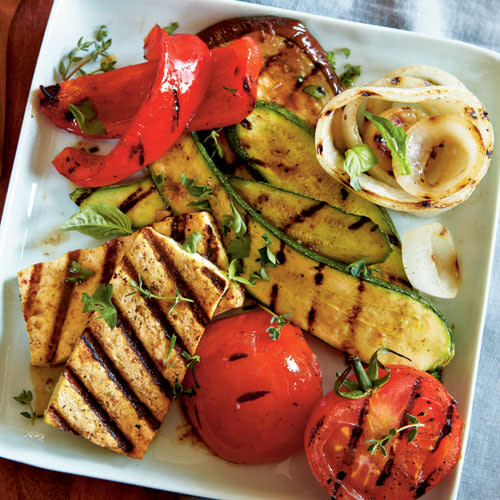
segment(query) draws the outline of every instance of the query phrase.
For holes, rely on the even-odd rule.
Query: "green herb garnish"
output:
[[[103,204],[86,206],[84,209],[74,214],[64,223],[58,228],[62,231],[71,231],[75,230],[87,235],[100,239],[109,238],[113,236],[122,236],[132,234],[133,232],[130,218],[125,214],[115,207]]]
[[[223,87],[223,89],[234,95],[237,91],[237,89],[228,87]]]
[[[188,352],[184,350],[182,353],[182,357],[186,360],[186,365],[187,369],[191,370],[195,384],[195,386],[197,389],[200,387],[196,379],[195,372],[195,365],[200,362],[200,356],[198,355],[192,355]]]
[[[315,85],[309,85],[303,88],[303,92],[317,99],[321,99],[326,96],[326,93],[323,87]]]
[[[344,68],[344,72],[340,76],[340,80],[342,85],[347,88],[352,86],[355,78],[361,76],[361,66],[357,65],[345,64]]]
[[[12,398],[22,405],[27,405],[30,411],[23,411],[19,413],[26,418],[31,420],[33,426],[37,418],[43,418],[43,414],[38,414],[34,409],[32,404],[33,400],[33,395],[31,390],[24,390],[18,395]]]
[[[301,74],[296,76],[296,79],[299,84],[302,84],[305,80],[305,76]]]
[[[197,232],[193,232],[187,236],[184,243],[183,242],[183,247],[187,252],[192,254],[196,253],[196,249],[198,244],[202,239],[203,238],[202,234]]]
[[[76,261],[72,261],[69,269],[68,274],[65,280],[66,282],[71,283],[78,285],[82,283],[96,273],[94,271],[86,268],[77,262]]]
[[[103,319],[111,329],[115,328],[117,321],[117,311],[112,302],[113,288],[113,284],[101,284],[97,289],[92,296],[85,292],[82,294],[83,312],[100,311],[99,319]]]
[[[390,120],[373,114],[365,110],[362,114],[373,123],[381,135],[386,145],[391,152],[392,156],[398,163],[400,170],[400,175],[409,175],[412,171],[412,167],[407,155],[406,147],[407,135],[404,129],[393,124]]]
[[[406,412],[406,417],[410,423],[406,425],[399,428],[391,428],[385,436],[378,440],[372,439],[365,441],[369,445],[368,450],[373,456],[379,448],[383,456],[387,456],[387,452],[385,447],[392,439],[396,434],[404,431],[408,429],[411,429],[408,435],[408,442],[412,442],[416,437],[418,432],[418,428],[424,426],[424,424],[419,423],[417,417],[411,415]]]
[[[212,190],[206,185],[201,185],[195,184],[197,179],[191,179],[187,177],[184,173],[181,173],[181,184],[186,187],[188,193],[192,196],[201,198],[202,197],[209,196],[213,194]]]
[[[62,58],[58,66],[58,71],[62,81],[69,80],[72,76],[77,75],[93,74],[99,72],[106,72],[114,69],[117,60],[113,60],[107,52],[113,41],[108,36],[107,27],[103,24],[97,32],[93,41],[83,41],[83,37],[80,37],[75,48]],[[98,68],[88,72],[82,69],[89,63],[97,61],[100,58],[100,64]]]
[[[362,173],[367,171],[375,165],[378,161],[377,157],[370,146],[363,144],[358,144],[349,149],[345,153],[345,157],[343,167],[345,171],[349,174],[351,187],[356,190],[362,190],[361,186],[359,182],[359,178]]]
[[[348,265],[347,268],[350,272],[352,276],[356,278],[360,277],[369,278],[372,274],[371,269],[368,268],[366,262],[366,257],[365,257]]]
[[[231,260],[228,269],[228,278],[233,281],[246,285],[251,286],[255,286],[255,279],[248,280],[238,275],[241,271],[241,264],[239,260],[235,258]]]
[[[184,396],[188,396],[192,397],[196,394],[192,387],[191,388],[184,390],[181,383],[175,383],[173,387],[173,399],[176,400],[179,396],[183,395]]]
[[[249,235],[245,235],[245,236],[238,238],[233,239],[227,246],[227,252],[232,258],[237,259],[245,258],[249,256],[250,250],[250,239]]]
[[[165,359],[165,363],[168,360],[175,346],[177,339],[177,337],[175,333],[173,333],[170,339],[168,350]]]
[[[68,108],[74,117],[81,131],[87,134],[96,135],[106,135],[106,130],[101,122],[97,117],[97,114],[88,98],[74,104],[68,104]]]
[[[133,291],[127,294],[126,296],[134,295],[138,293],[146,299],[150,299],[163,300],[173,302],[173,304],[169,310],[170,314],[180,302],[194,302],[193,299],[188,298],[181,295],[176,284],[174,282],[175,297],[165,296],[159,296],[155,294],[148,289],[143,286],[142,278],[140,274],[138,274],[138,282],[130,278],[129,283]]]
[[[286,319],[291,316],[291,313],[284,314],[279,316],[273,313],[270,322],[270,326],[266,330],[272,340],[279,340],[281,333],[281,328],[290,322]]]
[[[265,242],[265,246],[258,250],[260,257],[261,264],[264,268],[267,266],[273,268],[280,263],[278,259],[275,255],[270,248],[272,241],[268,234],[264,233],[262,236]]]
[[[179,23],[175,21],[173,22],[163,28],[169,35],[172,35],[179,27]]]
[[[219,137],[220,133],[219,133],[221,129],[216,129],[218,130],[211,130],[209,135],[205,138],[203,142],[206,143],[210,138],[213,142],[215,147],[215,150],[213,154],[217,153],[217,154],[220,158],[224,158],[224,153],[222,148],[220,144],[219,143]]]
[[[164,172],[159,173],[161,174],[155,175],[151,172],[151,177],[154,184],[158,191],[163,191],[163,189],[165,181],[165,176]]]

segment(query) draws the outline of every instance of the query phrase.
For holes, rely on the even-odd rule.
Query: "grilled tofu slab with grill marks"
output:
[[[82,313],[81,295],[85,292],[92,295],[101,283],[107,283],[110,279],[117,263],[133,243],[138,233],[132,235],[112,240],[97,248],[72,251],[55,260],[36,264],[18,272],[18,280],[25,322],[30,344],[31,364],[37,366],[51,366],[65,362],[71,353],[76,342],[83,331],[90,317],[90,313]],[[212,217],[206,212],[199,212],[165,219],[153,225],[156,231],[183,244],[189,234],[196,232],[202,235],[196,249],[198,253],[216,265],[219,269],[226,270],[228,266],[228,259]],[[238,285],[231,283],[228,290],[219,304],[216,313],[217,314],[243,305],[244,293]],[[76,261],[86,268],[94,271],[94,275],[80,284],[76,285],[66,281],[72,261]]]
[[[187,253],[180,244],[148,227],[143,228],[116,268],[110,281],[113,286],[113,303],[117,310],[118,320],[115,328],[110,328],[95,312],[71,354],[46,410],[45,421],[49,424],[77,434],[102,447],[137,458],[142,458],[169,408],[175,393],[185,376],[187,358],[194,353],[202,335],[229,284],[228,280],[218,268],[200,255]],[[145,288],[160,297],[175,297],[175,288],[192,302],[181,301],[174,308],[171,300],[145,297],[131,286],[131,279],[137,282],[139,275]]]

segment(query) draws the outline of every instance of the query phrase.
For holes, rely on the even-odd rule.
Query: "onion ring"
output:
[[[362,189],[357,193],[379,205],[417,215],[432,215],[455,206],[468,198],[485,174],[490,163],[494,142],[493,131],[486,112],[480,101],[458,79],[439,69],[426,66],[415,65],[397,69],[371,84],[347,90],[334,97],[323,109],[316,130],[316,142],[318,159],[323,168],[345,186],[351,188],[349,175],[343,170],[344,154],[337,146],[347,149],[364,142],[363,138],[369,136],[370,124],[360,118],[363,107],[380,115],[395,113],[391,109],[395,106],[402,108],[412,107],[418,120],[408,128],[409,159],[414,173],[404,179],[398,173],[398,165],[394,160],[392,172],[379,165],[360,175],[359,182]],[[460,164],[447,172],[439,173],[439,165],[446,165],[442,155],[439,161],[423,161],[436,153],[432,148],[441,144],[440,137],[453,147]],[[332,122],[334,115],[337,119],[334,128]]]

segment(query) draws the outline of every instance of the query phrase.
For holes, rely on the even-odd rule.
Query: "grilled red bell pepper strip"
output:
[[[146,62],[99,74],[86,75],[53,85],[40,87],[40,110],[58,127],[74,134],[86,137],[117,138],[125,133],[130,126],[131,122],[150,91],[158,66],[157,62]],[[80,128],[69,108],[69,104],[77,104],[85,100],[89,99],[107,133],[102,135],[98,134],[85,134]]]
[[[158,158],[172,146],[182,133],[202,100],[207,89],[211,73],[211,57],[208,48],[197,36],[184,34],[170,36],[158,26],[154,26],[145,41],[146,54],[159,54],[157,72],[150,92],[131,123],[129,128],[112,151],[107,156],[93,155],[74,148],[66,148],[53,160],[53,164],[60,173],[79,186],[90,187],[98,187],[113,184],[127,177]]]
[[[211,81],[205,98],[199,107],[188,126],[189,131],[204,130],[232,125],[241,121],[253,111],[257,94],[257,80],[262,64],[260,50],[256,42],[251,37],[244,37],[235,41],[230,45],[217,48],[212,50],[213,71]]]
[[[125,67],[105,73],[84,76],[58,84],[40,88],[40,109],[56,126],[77,135],[92,138],[117,138],[124,134],[148,93],[153,82],[157,66],[153,61]],[[227,46],[212,49],[212,76],[205,96],[186,130],[191,131],[215,128],[231,125],[239,122],[247,116],[253,109],[256,97],[256,82],[262,63],[259,47],[253,39],[244,37]],[[90,101],[100,121],[106,130],[105,135],[83,133],[69,109],[69,104],[76,104],[86,99]],[[147,57],[151,58],[155,55],[150,53]]]

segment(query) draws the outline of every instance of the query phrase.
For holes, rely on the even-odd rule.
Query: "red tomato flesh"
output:
[[[341,397],[333,391],[323,397],[312,413],[307,425],[305,436],[305,449],[312,472],[333,499],[391,499],[404,500],[418,498],[441,481],[457,463],[460,455],[463,422],[457,410],[456,403],[447,392],[442,384],[429,374],[407,366],[392,365],[389,382],[369,397],[354,400]],[[409,423],[406,414],[414,415],[423,426],[419,428],[415,440],[408,442],[408,430],[397,433],[385,447],[387,457],[379,449],[372,455],[368,450],[368,439],[380,440],[392,428],[399,428]]]
[[[271,315],[263,311],[257,311],[214,322],[206,329],[197,351],[201,361],[195,367],[195,377],[200,387],[196,389],[193,374],[189,373],[184,382],[184,389],[191,387],[196,391],[195,397],[184,397],[185,409],[192,424],[203,440],[214,453],[232,462],[241,463],[261,463],[282,460],[302,448],[305,425],[312,409],[320,399],[322,378],[316,357],[305,341],[300,329],[288,324],[282,328],[279,340],[272,340],[266,330],[270,325]]]

